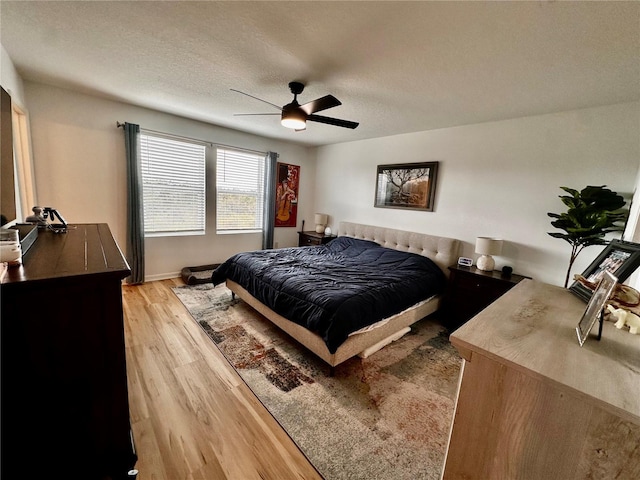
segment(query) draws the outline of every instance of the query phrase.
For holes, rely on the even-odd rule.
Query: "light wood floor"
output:
[[[323,479],[245,384],[171,291],[172,286],[183,284],[180,279],[151,282],[138,286],[123,286],[128,379],[132,430],[139,459],[136,466],[139,471],[138,480],[160,480],[205,479],[210,480]]]

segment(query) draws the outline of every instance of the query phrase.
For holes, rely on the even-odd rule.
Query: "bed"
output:
[[[409,331],[409,326],[437,310],[445,287],[448,266],[457,260],[460,242],[455,239],[348,222],[340,222],[337,239],[324,245],[239,253],[231,257],[212,273],[212,283],[217,284],[224,282],[232,292],[333,367],[356,355],[365,357]],[[385,272],[378,269],[385,266],[389,269]]]

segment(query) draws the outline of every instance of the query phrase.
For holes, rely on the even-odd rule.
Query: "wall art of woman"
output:
[[[276,190],[276,211],[275,226],[296,226],[297,216],[299,166],[278,163],[277,167],[278,175],[278,182]]]

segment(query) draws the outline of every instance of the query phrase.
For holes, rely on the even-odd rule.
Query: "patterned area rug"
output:
[[[405,336],[365,359],[355,357],[336,367],[334,376],[329,376],[329,366],[280,330],[237,297],[233,300],[230,291],[223,285],[205,284],[173,288],[174,292],[264,405],[278,421],[326,480],[361,479],[438,479],[441,472],[453,411],[461,359],[448,340],[448,334],[444,327],[428,319],[417,322]]]

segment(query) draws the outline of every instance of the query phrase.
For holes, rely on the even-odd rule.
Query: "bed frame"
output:
[[[440,305],[441,295],[436,296],[389,318],[387,323],[370,331],[350,336],[338,349],[335,353],[331,354],[322,338],[304,327],[281,316],[257,300],[245,289],[231,280],[227,280],[226,285],[235,294],[307,348],[333,367],[356,355],[367,356],[409,331],[408,327],[412,324],[436,311]],[[457,261],[461,241],[455,239],[393,229],[346,222],[340,222],[338,235],[374,241],[385,247],[418,254],[428,257],[436,263],[448,277],[448,267]]]

